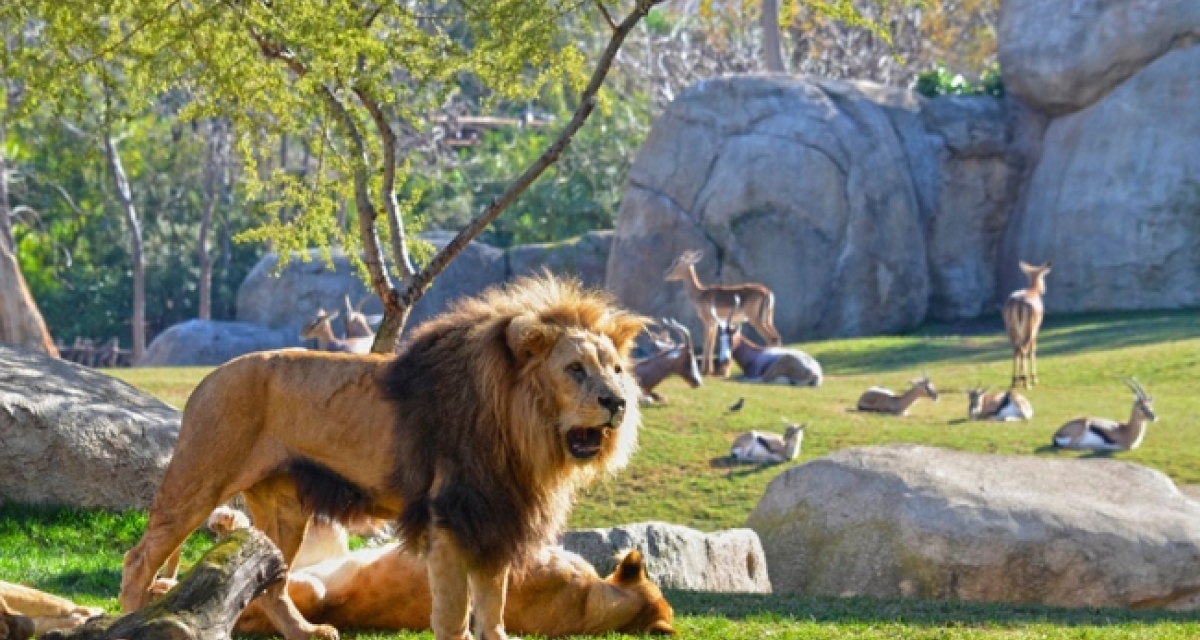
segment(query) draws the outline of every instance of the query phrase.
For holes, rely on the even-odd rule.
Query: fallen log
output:
[[[233,626],[243,609],[268,587],[286,578],[286,565],[280,552],[264,534],[255,529],[241,529],[231,533],[209,550],[180,582],[160,599],[140,610],[124,616],[99,618],[70,631],[55,631],[39,636],[46,640],[229,640]]]

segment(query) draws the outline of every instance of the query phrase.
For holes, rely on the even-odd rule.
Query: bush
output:
[[[962,75],[953,73],[943,65],[940,64],[932,69],[919,73],[916,83],[916,88],[919,93],[930,98],[945,95],[987,95],[995,97],[1004,97],[1004,85],[998,65],[993,65],[983,71],[978,81],[973,84]]]

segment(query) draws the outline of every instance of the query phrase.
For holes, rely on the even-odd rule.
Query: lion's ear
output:
[[[557,337],[555,329],[541,321],[538,317],[532,314],[524,314],[511,319],[506,331],[506,339],[508,347],[514,356],[519,366],[525,364],[529,359],[547,352],[554,346]]]
[[[651,321],[650,318],[634,314],[620,313],[612,316],[606,333],[620,352],[625,353],[631,348],[635,339]]]
[[[614,572],[614,576],[617,584],[635,584],[646,579],[645,568],[642,553],[635,549],[628,552],[622,559]]]

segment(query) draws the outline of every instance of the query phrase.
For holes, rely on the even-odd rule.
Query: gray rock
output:
[[[747,522],[761,537],[775,591],[839,596],[908,597],[970,601],[1037,603],[1056,606],[1171,606],[1185,601],[1200,589],[1200,503],[1184,496],[1164,474],[1138,465],[1111,460],[1061,459],[965,453],[911,445],[845,449],[786,471],[772,481]]]
[[[0,346],[0,450],[0,502],[6,501],[120,509],[149,507],[171,456],[178,435],[180,415],[176,409],[121,382],[89,368],[36,353]]]
[[[507,252],[509,274],[513,277],[538,273],[543,269],[548,269],[551,273],[576,276],[585,286],[601,289],[605,284],[605,275],[612,242],[613,231],[591,231],[581,236],[560,242],[552,243],[521,245],[510,248]]]
[[[1044,149],[1005,237],[1001,253],[1001,294],[1025,286],[1025,279],[1016,268],[1018,259],[1037,264],[1052,259],[1055,266],[1047,281],[1046,306],[1049,312],[1188,307],[1200,305],[1200,150],[1200,110],[1195,103],[1200,90],[1200,45],[1163,55],[1086,110],[1055,119],[1045,132]]]
[[[1200,39],[1200,2],[1193,0],[1006,0],[1001,3],[998,30],[998,53],[1006,88],[1032,107],[1050,114],[1061,114],[1080,110],[1094,103],[1119,84],[1150,63],[1171,51],[1193,45]]]
[[[608,575],[616,568],[617,553],[637,548],[644,556],[649,577],[662,588],[721,592],[768,593],[771,589],[762,548],[755,533],[747,529],[733,529],[706,534],[686,527],[657,522],[619,526],[609,529],[576,530],[565,533],[562,540],[564,548],[579,554],[593,564],[600,575]]]
[[[305,323],[312,319],[320,308],[330,311],[342,309],[344,296],[349,295],[354,304],[368,294],[365,284],[352,267],[349,256],[339,250],[331,252],[332,268],[326,265],[319,250],[314,250],[293,254],[285,267],[280,271],[278,254],[266,254],[251,271],[239,287],[237,295],[237,318],[239,322],[257,325],[273,330],[286,330],[297,335]],[[364,312],[370,314],[382,314],[382,303],[375,297],[364,305]]]
[[[628,307],[654,316],[675,316],[697,330],[701,327],[680,283],[665,283],[661,275],[684,249],[702,249],[707,255],[697,268],[703,284],[760,281],[776,294],[775,324],[786,340],[901,331],[924,319],[930,288],[919,189],[910,171],[909,142],[922,138],[914,94],[865,84],[847,84],[791,77],[733,76],[702,81],[683,92],[653,127],[634,164],[620,212],[606,276],[607,285]]]
[[[462,297],[473,296],[492,286],[500,285],[507,280],[507,265],[504,252],[496,247],[473,241],[456,257],[417,303],[406,325],[407,330],[448,309],[450,304]],[[446,234],[427,238],[439,251],[453,236]]]
[[[302,346],[297,333],[287,329],[271,330],[259,325],[241,322],[191,320],[170,327],[151,341],[139,366],[217,366],[241,355],[252,352]]]
[[[1000,100],[985,96],[946,96],[924,102],[920,115],[926,131],[934,142],[928,151],[934,160],[932,194],[927,200],[932,211],[927,224],[928,259],[930,283],[929,317],[940,320],[970,319],[994,311],[1001,292],[998,288],[998,260],[1002,239],[1023,186],[1035,164],[1045,120],[1012,100]]]

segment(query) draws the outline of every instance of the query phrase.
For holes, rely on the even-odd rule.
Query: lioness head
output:
[[[673,627],[673,609],[666,600],[658,586],[647,577],[642,554],[636,550],[630,550],[623,557],[614,571],[605,581],[628,592],[635,593],[642,603],[641,607],[637,615],[618,630],[623,633],[643,633],[651,635],[676,635],[676,631]]]
[[[643,319],[623,313],[611,314],[590,326],[582,326],[551,314],[528,313],[514,318],[507,328],[507,342],[523,373],[539,397],[544,414],[554,419],[561,445],[570,459],[583,463],[601,457],[620,466],[634,445],[639,418],[637,404],[639,388],[629,369],[627,354],[633,340],[643,325]]]

